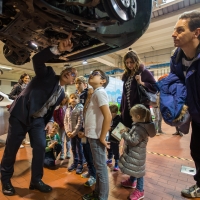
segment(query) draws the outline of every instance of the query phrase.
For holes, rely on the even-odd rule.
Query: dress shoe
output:
[[[2,183],[2,190],[3,194],[9,196],[13,196],[15,194],[15,190],[11,183],[12,182],[8,182],[6,183]]]
[[[35,189],[40,191],[41,192],[47,193],[52,191],[52,188],[48,185],[46,184],[41,180],[36,183],[30,183],[29,189],[32,190],[34,190]]]

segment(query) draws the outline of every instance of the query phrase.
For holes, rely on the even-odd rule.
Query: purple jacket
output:
[[[133,123],[130,115],[130,111],[128,107],[127,99],[126,94],[126,89],[125,84],[128,79],[128,76],[123,75],[122,80],[123,82],[124,80],[122,97],[120,110],[121,114],[122,122],[125,126],[131,128]],[[153,76],[144,66],[145,65],[140,65],[140,67],[138,73],[141,73],[141,79],[145,84],[145,89],[150,92],[155,93],[156,91],[155,84],[156,82]],[[131,84],[131,94],[130,99],[131,107],[137,104],[140,104],[140,102],[137,87],[137,82],[134,78]]]

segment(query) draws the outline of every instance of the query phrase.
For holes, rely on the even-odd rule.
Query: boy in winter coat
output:
[[[73,156],[73,162],[69,168],[68,166],[68,171],[71,171],[69,172],[76,170],[77,175],[78,174],[81,174],[83,170],[83,164],[84,160],[83,149],[81,142],[81,139],[78,137],[78,133],[81,128],[82,128],[83,120],[83,106],[80,102],[79,104],[79,97],[77,94],[73,93],[69,96],[69,105],[66,111],[64,121],[64,125],[67,136],[71,139],[71,143]]]

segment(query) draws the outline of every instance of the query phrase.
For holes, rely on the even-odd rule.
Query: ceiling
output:
[[[153,9],[151,22],[148,29],[141,38],[129,47],[135,50],[138,54],[142,54],[150,52],[173,47],[173,41],[171,35],[179,15],[185,11],[198,10],[200,11],[200,0],[176,0],[166,4],[162,4],[162,0],[154,1],[154,9]],[[88,68],[96,66],[107,66],[117,68],[122,68],[122,59],[124,55],[125,55],[129,48],[127,48],[114,53],[88,60],[87,59],[88,64],[83,66],[82,62],[75,62],[71,63],[72,66],[77,68],[77,69],[86,67]],[[11,66],[13,70],[9,71],[9,74],[20,74],[24,72],[31,74],[29,75],[34,75],[33,67],[31,62],[26,64],[22,66],[15,66],[10,64],[4,57],[2,52],[3,44],[4,43],[0,43],[0,64],[2,65]],[[63,68],[64,64],[51,64],[58,73]],[[157,6],[155,5],[157,1]]]

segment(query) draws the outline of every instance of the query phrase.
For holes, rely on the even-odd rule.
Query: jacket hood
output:
[[[154,137],[156,134],[155,124],[152,122],[148,123],[133,123],[135,126],[139,126],[143,128],[144,128],[147,133],[149,137]]]

